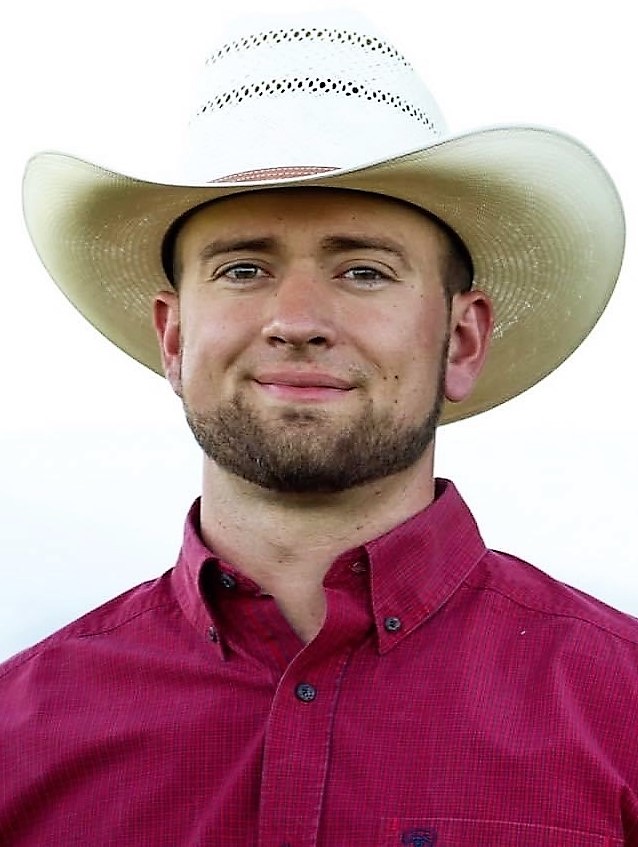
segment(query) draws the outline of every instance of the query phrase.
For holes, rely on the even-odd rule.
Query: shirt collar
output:
[[[206,636],[210,635],[215,639],[216,629],[213,615],[206,602],[203,583],[206,570],[218,561],[202,540],[200,532],[200,508],[201,498],[197,498],[191,507],[186,518],[182,545],[176,565],[172,573],[172,581],[176,596],[184,614],[197,631]],[[219,646],[219,638],[213,641]]]
[[[385,653],[436,612],[454,593],[485,553],[486,549],[473,517],[454,485],[449,480],[436,480],[435,500],[423,510],[383,535],[339,556],[326,577],[326,584],[338,577],[344,568],[365,562],[369,571],[369,587],[380,653]],[[172,578],[177,598],[184,613],[196,630],[211,638],[219,653],[223,655],[222,639],[218,638],[214,613],[207,603],[204,588],[206,574],[219,565],[218,561],[200,538],[200,502],[198,498],[190,509],[185,524],[183,543]]]
[[[423,510],[382,536],[367,543],[365,547],[370,563],[372,603],[379,643],[380,652],[386,652],[397,644],[418,626],[435,614],[456,591],[486,552],[486,548],[472,515],[451,481],[439,479],[436,483],[435,500]]]

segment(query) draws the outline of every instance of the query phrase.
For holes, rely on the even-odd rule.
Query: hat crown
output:
[[[239,27],[207,56],[202,76],[200,99],[190,127],[188,177],[197,183],[215,181],[231,175],[280,170],[282,176],[292,175],[296,169],[311,168],[346,169],[397,156],[433,143],[446,134],[444,119],[433,97],[403,55],[375,31],[365,19],[350,13],[324,13],[316,20],[311,16],[270,19],[261,27],[252,18],[248,27]]]

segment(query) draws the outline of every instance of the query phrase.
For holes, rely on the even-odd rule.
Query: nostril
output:
[[[274,335],[270,335],[268,339],[269,344],[276,346],[286,345],[295,348],[301,348],[308,345],[317,346],[323,346],[327,344],[327,339],[325,336],[299,337]]]

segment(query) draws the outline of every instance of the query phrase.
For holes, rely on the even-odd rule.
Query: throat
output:
[[[301,640],[306,644],[312,641],[320,631],[325,620],[326,610],[325,594],[322,590],[320,595],[300,601],[299,598],[291,599],[274,598],[278,607],[291,628]]]
[[[272,596],[279,610],[291,628],[304,643],[310,643],[319,632],[324,622],[326,613],[326,598],[322,580],[331,563],[328,563],[311,574],[306,573],[279,571],[275,572],[271,571],[264,578],[256,580],[262,589]]]

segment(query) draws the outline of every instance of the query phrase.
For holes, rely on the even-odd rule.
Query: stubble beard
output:
[[[435,398],[431,407],[420,423],[410,425],[386,412],[375,412],[372,402],[367,403],[356,418],[337,429],[331,422],[329,413],[322,410],[287,409],[277,420],[265,420],[239,395],[209,413],[198,413],[184,401],[186,418],[196,440],[206,456],[227,471],[265,489],[283,493],[337,493],[396,474],[412,466],[424,453],[433,440],[444,401],[444,385],[447,343],[441,361]]]

